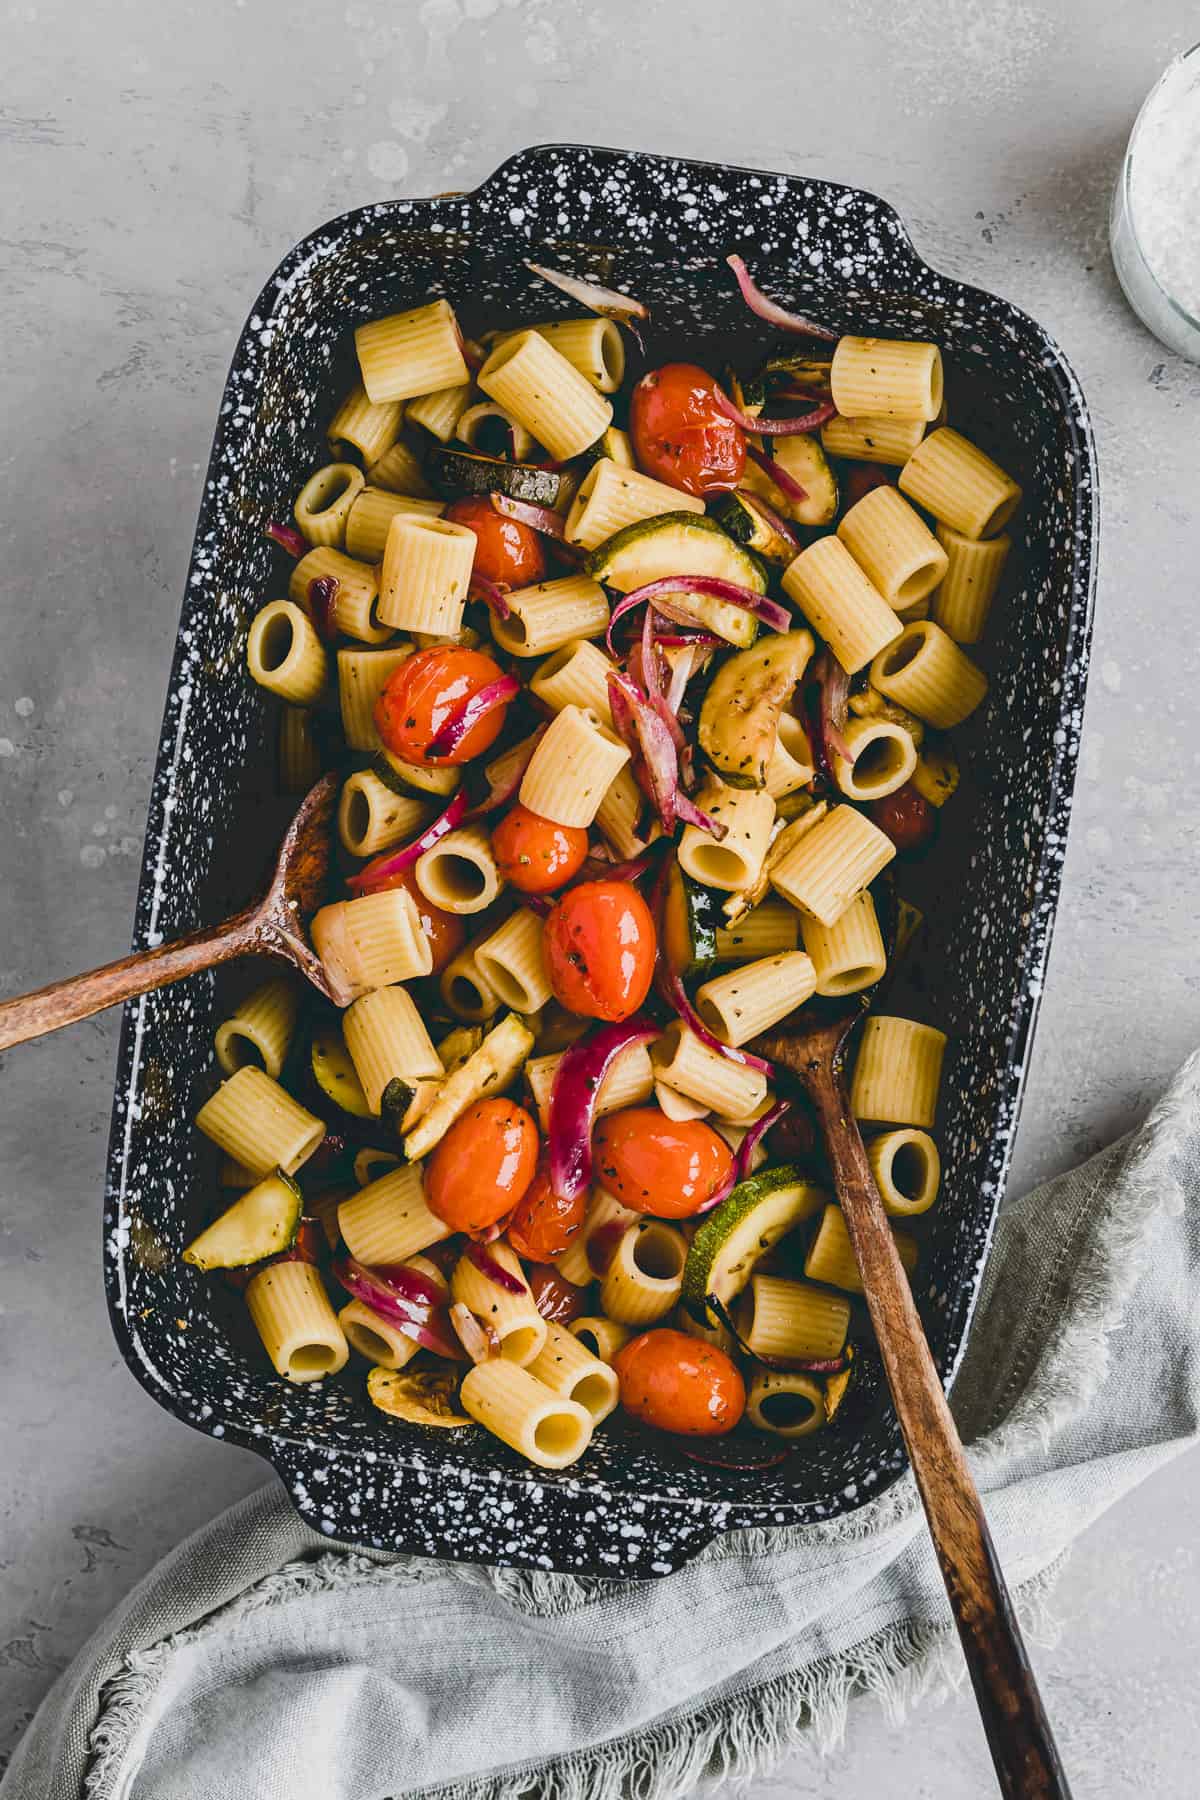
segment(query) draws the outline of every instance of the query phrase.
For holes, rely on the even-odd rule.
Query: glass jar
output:
[[[1198,44],[1174,59],[1147,96],[1134,124],[1113,194],[1110,218],[1110,244],[1114,268],[1130,305],[1152,333],[1171,350],[1200,363],[1200,48]],[[1181,242],[1185,231],[1189,232],[1196,272],[1182,282],[1176,262],[1173,269],[1163,238],[1172,223],[1169,211],[1155,219],[1148,217],[1149,182],[1157,159],[1170,153],[1170,133],[1184,131],[1184,108],[1195,122],[1194,152],[1196,215],[1176,219]],[[1161,197],[1169,208],[1169,191]]]

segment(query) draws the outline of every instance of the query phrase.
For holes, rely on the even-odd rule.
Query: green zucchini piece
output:
[[[341,1030],[335,1025],[316,1030],[313,1037],[310,1052],[312,1074],[320,1090],[344,1112],[356,1118],[368,1119],[374,1116],[343,1040]]]
[[[278,1169],[246,1191],[182,1251],[183,1260],[201,1270],[244,1267],[287,1250],[295,1240],[302,1215],[302,1197],[298,1183]]]
[[[824,398],[829,398],[832,356],[817,356],[796,352],[778,352],[769,357],[763,366],[762,378],[773,385],[794,384]]]
[[[661,916],[659,946],[670,972],[686,980],[706,973],[718,959],[717,926],[723,922],[716,897],[685,874],[673,855],[667,869]]]
[[[587,575],[625,593],[652,581],[680,576],[709,576],[727,580],[760,594],[766,591],[766,572],[760,559],[732,540],[715,521],[702,514],[676,512],[630,523],[592,551],[584,564]],[[731,603],[689,593],[685,598],[689,610],[710,629],[738,647],[749,647],[757,636],[758,622],[754,614]]]
[[[758,1171],[739,1184],[700,1226],[691,1242],[684,1270],[682,1302],[702,1324],[726,1315],[732,1302],[746,1287],[756,1264],[777,1241],[799,1224],[821,1212],[829,1201],[827,1192],[806,1179],[796,1167],[787,1165]]]
[[[510,462],[452,448],[436,447],[427,454],[426,465],[429,475],[441,490],[452,495],[485,495],[492,491],[497,491],[513,499],[540,506],[553,507],[557,504],[561,485],[559,473],[528,464]]]
[[[854,1343],[847,1343],[844,1350],[845,1366],[842,1370],[826,1378],[825,1391],[826,1423],[832,1423],[837,1413],[843,1404],[857,1372],[856,1351]]]
[[[806,490],[806,500],[798,501],[782,496],[781,510],[791,519],[800,524],[813,527],[831,524],[837,515],[839,500],[838,483],[818,436],[814,433],[781,437],[774,440],[774,458],[786,472]]]
[[[698,727],[698,742],[706,757],[729,786],[761,789],[775,745],[782,708],[803,674],[816,646],[808,629],[776,634],[725,660],[708,686],[701,708]]]
[[[766,384],[762,373],[745,376],[740,375],[730,364],[725,366],[723,384],[727,393],[741,412],[746,415],[756,417],[761,413],[766,401]]]
[[[481,1026],[460,1025],[453,1028],[436,1046],[438,1055],[447,1074],[451,1073],[471,1056],[483,1042],[485,1034]]]
[[[599,439],[583,453],[585,463],[589,466],[596,462],[608,459],[623,467],[636,468],[636,463],[629,434],[618,427],[609,425]]]
[[[797,554],[795,545],[782,535],[778,528],[759,508],[754,495],[748,492],[735,492],[721,497],[710,516],[738,543],[756,553],[773,567],[782,568],[788,566]]]

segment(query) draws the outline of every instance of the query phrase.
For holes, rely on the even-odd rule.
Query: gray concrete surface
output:
[[[473,185],[511,150],[546,138],[588,140],[825,175],[875,188],[899,206],[932,262],[1027,306],[1062,341],[1090,396],[1102,454],[1104,535],[1094,672],[1064,898],[1014,1174],[1016,1185],[1067,1165],[1131,1123],[1200,1034],[1195,887],[1200,751],[1196,736],[1196,426],[1200,373],[1160,350],[1127,313],[1106,260],[1106,197],[1134,111],[1163,62],[1197,31],[1184,1],[852,0],[833,8],[563,0],[367,0],[298,9],[278,1],[10,0],[3,11],[0,518],[0,992],[13,992],[125,950],[160,707],[200,486],[225,366],[252,294],[290,244],[321,219],[376,197]],[[261,1480],[253,1457],[195,1436],[157,1410],[119,1363],[104,1316],[98,1257],[101,1175],[118,1022],[109,1016],[5,1058],[0,1093],[0,1743],[9,1746],[48,1683],[108,1608],[179,1536]],[[1200,1736],[1194,1677],[1200,1646],[1200,1575],[1195,1558],[1194,1460],[1184,1459],[1101,1523],[1080,1546],[1061,1589],[1062,1642],[1038,1659],[1080,1795],[1193,1794]],[[962,1698],[897,1731],[868,1702],[853,1710],[847,1747],[827,1762],[799,1754],[758,1795],[901,1795],[946,1800],[990,1791],[979,1726]]]

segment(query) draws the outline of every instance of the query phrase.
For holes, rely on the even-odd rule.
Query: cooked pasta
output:
[[[707,1105],[692,1099],[678,1092],[661,1079],[655,1079],[653,1086],[654,1096],[662,1113],[669,1119],[678,1122],[708,1117],[711,1109]]]
[[[901,420],[884,417],[839,417],[828,421],[820,430],[823,449],[831,456],[897,467],[904,465],[925,436],[927,422],[919,419]]]
[[[603,1188],[594,1188],[590,1195],[582,1233],[576,1237],[557,1261],[558,1272],[567,1280],[581,1287],[587,1286],[598,1273],[610,1247],[608,1240],[620,1235],[622,1230],[638,1223],[640,1215],[620,1203]],[[604,1255],[597,1255],[595,1267],[592,1262],[597,1246],[604,1251]]]
[[[398,513],[389,526],[380,577],[379,616],[390,627],[428,634],[453,636],[459,631],[467,598],[477,539],[468,528],[440,519]]]
[[[340,649],[337,654],[338,694],[343,733],[348,749],[364,752],[380,750],[381,744],[374,717],[374,708],[390,676],[412,652],[410,645],[405,644],[381,650]]]
[[[599,1299],[603,1312],[620,1323],[643,1328],[666,1316],[676,1303],[681,1292],[687,1244],[678,1228],[650,1218],[630,1226],[618,1241],[601,1282]]]
[[[501,1007],[500,997],[486,980],[475,961],[475,945],[468,944],[448,961],[439,978],[439,991],[446,1006],[455,1017],[470,1023],[482,1023],[491,1018]]]
[[[717,955],[720,961],[743,963],[776,953],[796,950],[799,945],[800,917],[794,908],[781,901],[765,900],[730,925],[717,927],[715,937]]]
[[[316,1267],[302,1261],[284,1261],[271,1264],[254,1276],[246,1288],[245,1298],[252,1321],[278,1375],[302,1385],[338,1372],[348,1361],[349,1346]]]
[[[555,713],[570,705],[592,712],[608,729],[612,728],[612,716],[608,687],[608,676],[616,666],[597,646],[583,639],[569,641],[543,662],[529,681],[530,693]]]
[[[378,614],[379,571],[332,546],[320,546],[311,551],[294,565],[289,585],[289,598],[311,618],[312,614],[311,586],[314,581],[331,581],[335,584],[328,615],[331,629],[370,645],[384,642],[392,635],[390,627],[382,623]]]
[[[394,1324],[358,1300],[351,1300],[337,1312],[337,1319],[350,1348],[376,1366],[393,1370],[405,1367],[419,1351],[420,1346],[414,1337],[406,1335]]]
[[[625,371],[625,354],[624,343],[617,325],[611,320],[599,317],[539,323],[530,328],[544,338],[601,393],[610,394],[620,387]]]
[[[639,835],[638,826],[644,810],[644,798],[630,767],[626,764],[617,774],[607,789],[598,807],[594,823],[619,861],[633,859],[645,849],[648,840]]]
[[[503,1358],[494,1358],[474,1365],[462,1380],[461,1401],[464,1409],[473,1419],[535,1466],[551,1469],[563,1468],[579,1459],[591,1440],[592,1418],[585,1408],[549,1389],[521,1367]]]
[[[285,600],[276,600],[261,609],[251,624],[247,645],[247,665],[251,676],[260,685],[297,705],[310,705],[320,697],[327,679],[327,660],[325,651],[314,629],[300,608]]]
[[[644,1044],[633,1043],[622,1050],[613,1061],[597,1091],[595,1108],[597,1117],[640,1104],[650,1098],[654,1087],[654,1074],[648,1049]],[[548,1133],[550,1102],[554,1079],[565,1053],[558,1053],[529,1059],[525,1066],[525,1075],[542,1130]]]
[[[841,734],[844,744],[854,753],[851,761],[834,749],[830,756],[831,771],[839,791],[848,798],[866,803],[892,793],[910,779],[917,765],[917,747],[912,737],[900,724],[881,718],[856,718],[848,722]]]
[[[864,990],[882,979],[888,963],[872,895],[865,890],[856,895],[834,924],[826,925],[810,914],[802,914],[800,923],[805,949],[811,959],[815,973],[815,993],[827,997],[839,997]]]
[[[943,373],[940,351],[933,343],[847,335],[839,338],[833,354],[829,376],[833,401],[839,414],[849,418],[875,417],[926,422],[936,419],[943,402]]]
[[[929,1128],[934,1124],[942,1066],[947,1037],[937,1028],[896,1016],[876,1014],[865,1021],[851,1085],[851,1104],[855,1117],[881,1123]]]
[[[1011,548],[1011,539],[1005,532],[986,539],[973,539],[943,523],[937,526],[937,537],[947,556],[947,567],[943,578],[933,597],[932,615],[937,624],[958,644],[975,644],[983,637],[991,607]]]
[[[667,1027],[651,1051],[651,1060],[656,1075],[677,1092],[709,1108],[720,1117],[738,1118],[753,1110],[766,1094],[766,1077],[758,1070],[722,1055],[708,1046],[681,1021],[674,1021]]]
[[[701,827],[689,824],[684,829],[677,852],[680,867],[702,884],[729,892],[752,884],[763,863],[775,817],[775,801],[767,791],[727,787],[714,774],[704,782],[695,797],[697,807],[725,827],[725,834],[719,840]]]
[[[834,925],[857,894],[868,886],[897,853],[894,842],[851,805],[836,805],[770,870],[770,883],[785,900],[827,925]]]
[[[503,341],[493,349],[477,376],[479,388],[521,422],[554,459],[565,460],[582,452],[600,437],[612,420],[612,406],[567,359],[537,332],[526,330]]]
[[[468,826],[448,833],[419,858],[415,866],[415,877],[418,887],[431,904],[453,914],[470,915],[485,910],[500,892],[501,881],[491,850],[489,834],[482,826]]]
[[[322,770],[321,754],[313,730],[313,713],[311,708],[285,705],[280,710],[278,749],[280,790],[285,793],[304,794],[317,782]]]
[[[431,946],[422,931],[418,910],[410,894],[401,889],[392,889],[321,907],[310,923],[310,935],[332,987],[346,998],[339,1003],[346,1005],[363,993],[431,972],[432,964]]]
[[[831,1204],[826,1207],[805,1259],[804,1270],[809,1279],[856,1294],[864,1292],[863,1283],[843,1214],[836,1205]],[[908,1234],[893,1231],[896,1247],[905,1270],[911,1276],[917,1264],[917,1244]]]
[[[261,1177],[278,1168],[288,1175],[294,1174],[316,1149],[326,1134],[323,1122],[306,1109],[262,1069],[247,1063],[232,1074],[200,1109],[194,1122],[221,1150]]]
[[[486,452],[490,434],[497,434],[506,440],[513,461],[524,462],[535,456],[535,442],[531,434],[514,418],[494,402],[482,402],[468,407],[458,420],[457,435],[461,442]]]
[[[892,486],[882,485],[869,492],[843,515],[836,533],[885,601],[899,612],[927,598],[945,575],[948,561],[945,550],[917,513]]]
[[[261,1066],[274,1081],[279,1079],[297,1023],[300,999],[295,981],[286,975],[271,979],[256,988],[240,1002],[236,1010],[217,1028],[214,1044],[217,1061],[221,1069],[229,1076],[245,1065]]]
[[[924,439],[900,471],[899,484],[903,493],[941,522],[971,538],[988,538],[1003,530],[1022,500],[1020,486],[980,449],[950,427],[941,426]]]
[[[696,1007],[703,1021],[726,1043],[739,1047],[804,1004],[815,990],[816,977],[813,963],[805,951],[781,952],[743,965],[704,983],[696,992]]]
[[[445,1072],[416,1006],[407,989],[392,985],[366,994],[351,1004],[342,1018],[345,1043],[372,1114],[381,1113],[383,1095],[390,1082],[396,1079],[411,1087],[424,1080],[441,1078]]]
[[[610,1364],[633,1334],[631,1328],[601,1315],[585,1315],[571,1321],[568,1328],[572,1335],[601,1362]]]
[[[584,1407],[596,1425],[614,1411],[619,1401],[619,1383],[610,1365],[587,1348],[581,1338],[552,1321],[547,1324],[546,1341],[538,1354],[528,1365],[529,1373],[552,1390]]]
[[[330,422],[327,436],[336,457],[343,457],[347,447],[358,451],[364,467],[368,468],[385,455],[397,439],[403,419],[404,408],[401,401],[371,403],[361,382],[346,395]]]
[[[542,919],[529,909],[520,909],[473,950],[476,968],[504,1005],[523,1013],[535,1013],[550,999],[552,991],[542,951]]]
[[[855,674],[900,633],[901,626],[894,612],[837,536],[825,536],[808,546],[789,564],[782,577],[782,586],[803,612],[805,619],[826,641],[846,672]]]
[[[765,778],[765,791],[776,800],[811,784],[815,771],[808,736],[802,723],[789,713],[782,713],[779,719],[775,744],[766,767]]]
[[[407,407],[408,422],[421,426],[442,443],[447,443],[456,436],[459,422],[470,404],[471,390],[470,382],[451,386],[411,399]]]
[[[372,404],[408,399],[468,381],[469,375],[453,310],[444,298],[428,304],[356,327],[355,342],[364,388]]]
[[[574,641],[602,635],[609,622],[609,605],[600,584],[584,575],[572,575],[508,593],[509,617],[492,616],[491,633],[502,649],[518,658],[542,656]]]
[[[520,800],[529,810],[561,826],[580,828],[591,825],[614,778],[630,756],[629,748],[590,710],[568,704],[558,712],[532,755],[521,782]]]
[[[986,676],[942,628],[929,619],[905,626],[900,637],[877,656],[871,666],[870,679],[875,687],[937,729],[948,729],[962,723],[984,701],[988,685]]]
[[[319,470],[306,482],[297,498],[294,509],[295,521],[305,539],[312,546],[339,546],[344,542],[347,519],[354,501],[363,488],[365,479],[361,470],[351,463],[333,463]]]
[[[342,786],[337,816],[338,834],[343,847],[351,857],[369,857],[415,834],[427,816],[427,807],[416,798],[398,794],[370,770],[362,770],[350,776]]]
[[[821,1360],[838,1357],[844,1348],[850,1319],[850,1302],[838,1295],[831,1295],[810,1283],[767,1274],[754,1274],[738,1308],[738,1332],[751,1354],[763,1358]]]
[[[927,1132],[912,1128],[881,1132],[867,1143],[868,1159],[885,1211],[895,1217],[917,1216],[929,1210],[936,1200],[940,1182],[940,1159],[936,1143]]]
[[[355,1154],[353,1166],[354,1178],[360,1188],[368,1185],[383,1174],[400,1166],[401,1159],[398,1154],[384,1150],[374,1146],[365,1146]]]
[[[409,444],[401,439],[395,443],[367,468],[367,481],[370,486],[413,498],[433,498],[433,491],[425,476],[421,461]]]
[[[380,487],[364,486],[355,496],[346,517],[344,543],[347,554],[369,564],[379,564],[382,560],[392,519],[399,515],[414,517],[440,517],[446,508],[443,502],[395,493]]]
[[[365,1266],[382,1266],[405,1261],[452,1235],[449,1227],[430,1210],[426,1202],[420,1165],[406,1164],[375,1179],[341,1202],[337,1214],[338,1227],[352,1257]]]
[[[758,1365],[754,1370],[747,1392],[746,1415],[759,1429],[790,1439],[802,1438],[821,1428],[826,1422],[825,1389],[818,1379],[801,1371],[779,1371]]]
[[[453,1299],[465,1305],[497,1337],[501,1358],[526,1367],[539,1356],[547,1341],[547,1324],[537,1310],[518,1257],[506,1243],[499,1241],[487,1247],[487,1256],[513,1278],[521,1282],[521,1292],[513,1293],[502,1287],[465,1255],[455,1264],[450,1285]]]
[[[654,517],[668,511],[704,513],[703,501],[622,465],[607,457],[602,457],[590,469],[576,492],[564,529],[567,541],[589,550],[594,549],[617,531],[636,521]]]

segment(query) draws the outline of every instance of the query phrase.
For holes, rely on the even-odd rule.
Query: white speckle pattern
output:
[[[553,147],[519,154],[473,194],[424,202],[388,201],[346,216],[301,242],[269,280],[242,336],[222,404],[169,687],[138,902],[135,942],[152,945],[242,903],[243,848],[264,842],[272,764],[270,703],[244,672],[245,631],[263,596],[278,587],[285,561],[261,532],[322,451],[324,421],[351,368],[348,335],[357,322],[446,292],[471,332],[567,307],[520,266],[530,252],[644,297],[653,308],[650,361],[691,346],[717,365],[730,351],[749,361],[770,337],[741,304],[722,259],[738,249],[774,297],[844,329],[938,338],[953,369],[952,416],[1021,479],[1027,495],[1009,568],[1023,629],[1001,633],[983,655],[992,683],[983,716],[963,734],[965,801],[937,856],[943,904],[931,913],[923,1002],[955,1038],[945,1074],[944,1195],[926,1236],[920,1295],[935,1356],[948,1382],[958,1364],[1005,1178],[1057,900],[1085,690],[1095,558],[1094,451],[1085,406],[1070,367],[1042,328],[1006,302],[940,276],[918,258],[896,213],[873,196],[829,183],[587,148]],[[276,1466],[304,1517],[324,1532],[390,1549],[634,1579],[668,1573],[720,1532],[740,1526],[806,1523],[859,1507],[894,1482],[905,1458],[876,1357],[868,1353],[838,1425],[777,1467],[750,1473],[689,1463],[611,1420],[579,1465],[557,1474],[531,1469],[482,1432],[424,1433],[373,1411],[357,1378],[293,1387],[270,1373],[230,1294],[180,1263],[177,1253],[198,1221],[212,1170],[190,1121],[212,1068],[213,978],[205,976],[142,998],[125,1012],[110,1151],[103,1248],[111,1318],[126,1362],[159,1403],[196,1428],[256,1450]],[[455,0],[425,0],[425,27],[443,41],[464,16]],[[101,844],[79,851],[86,867],[105,861]]]

